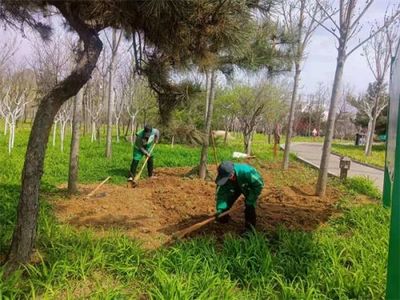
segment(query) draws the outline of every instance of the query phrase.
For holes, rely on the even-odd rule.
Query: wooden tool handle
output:
[[[109,177],[108,177],[103,181],[92,191],[84,198],[86,199],[94,195],[95,192],[108,181],[111,177],[110,175]]]
[[[148,156],[147,156],[139,172],[135,177],[133,181],[135,182],[136,181],[140,178],[141,174],[143,171],[145,166],[151,155],[153,151],[153,148],[154,150],[156,144],[154,142],[154,144],[150,150],[149,154],[151,154]]]
[[[187,235],[188,234],[216,220],[217,218],[217,216],[215,215],[205,220],[195,224],[189,227],[179,231],[174,234],[173,237],[176,239],[180,239]],[[238,206],[231,208],[231,209],[220,214],[218,217],[219,218],[238,210],[242,207],[240,205],[236,205]]]

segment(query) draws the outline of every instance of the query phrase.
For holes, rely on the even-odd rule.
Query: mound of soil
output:
[[[59,199],[52,201],[56,215],[61,222],[67,223],[79,228],[84,227],[94,228],[100,235],[114,228],[124,231],[127,235],[143,241],[143,245],[148,248],[155,248],[170,240],[173,233],[205,219],[215,212],[215,184],[211,181],[205,181],[197,179],[191,179],[184,176],[191,169],[187,168],[165,168],[157,170],[157,178],[141,180],[136,188],[119,185],[109,184],[104,185],[93,197],[86,199],[82,196],[77,196],[70,199]],[[326,197],[320,198],[313,195],[315,184],[311,183],[307,185],[278,187],[273,184],[273,175],[269,172],[261,169],[265,182],[265,186],[257,205],[257,230],[269,232],[279,226],[285,226],[290,229],[313,230],[322,223],[326,222],[335,211],[334,205],[340,194],[336,191],[329,189]],[[232,216],[232,221],[227,224],[212,223],[197,231],[190,236],[209,234],[213,234],[220,238],[227,233],[238,233],[242,231],[244,226],[244,211],[238,210]],[[96,185],[81,186],[81,190],[86,193],[94,189]]]

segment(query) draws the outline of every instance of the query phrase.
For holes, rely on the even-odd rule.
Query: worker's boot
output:
[[[256,222],[256,216],[255,207],[248,205],[246,205],[245,208],[245,230],[248,232],[255,230]]]

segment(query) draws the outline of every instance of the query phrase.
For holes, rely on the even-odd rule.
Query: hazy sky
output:
[[[323,28],[319,28],[314,34],[311,42],[307,49],[308,57],[304,65],[302,77],[302,84],[304,92],[314,90],[318,82],[329,83],[330,85],[333,81],[336,63],[337,52],[335,44],[335,38]],[[354,87],[355,91],[360,92],[366,89],[369,82],[373,81],[372,74],[367,65],[365,57],[361,56],[363,49],[359,49],[350,56],[346,62],[344,72],[344,83]],[[364,31],[359,35],[364,38],[367,33],[367,29],[374,20],[382,21],[386,10],[390,0],[375,0],[363,20]],[[349,45],[354,45],[357,40]],[[363,0],[360,3],[366,2]],[[395,3],[394,1],[389,3]]]
[[[306,51],[308,55],[303,68],[300,87],[302,93],[309,93],[313,91],[319,82],[326,84],[332,84],[335,69],[337,52],[335,46],[335,40],[332,35],[322,28],[318,28],[314,35],[311,42]],[[369,82],[373,81],[372,75],[366,63],[365,57],[361,56],[362,50],[360,49],[350,56],[346,63],[344,73],[344,83],[354,88],[354,92],[361,92],[366,89]],[[388,0],[376,0],[365,16],[363,20],[364,29],[360,36],[364,36],[369,32],[365,29],[368,28],[370,23],[376,20],[380,21],[382,20],[389,2]],[[28,33],[28,39],[22,39],[16,59],[21,61],[25,55],[29,57],[30,51],[30,43],[31,35]],[[16,35],[21,36],[20,32],[15,32],[11,30],[4,31],[0,28],[0,43],[9,40],[10,36]],[[359,3],[363,3],[366,1],[362,0]],[[394,0],[389,3],[396,3]]]

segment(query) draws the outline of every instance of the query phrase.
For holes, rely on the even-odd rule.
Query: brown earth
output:
[[[79,228],[90,227],[100,234],[105,234],[111,229],[119,229],[129,236],[141,240],[146,248],[155,248],[169,241],[173,233],[205,219],[214,213],[215,201],[215,184],[210,181],[206,182],[198,179],[191,179],[184,176],[190,168],[166,168],[157,170],[157,178],[140,180],[138,187],[132,188],[125,185],[105,184],[93,197],[86,199],[80,195],[69,199],[58,199],[52,201],[55,213],[59,220]],[[269,232],[282,225],[290,229],[312,230],[326,222],[332,214],[338,213],[335,204],[340,196],[340,191],[328,187],[327,197],[320,198],[313,195],[315,182],[304,183],[304,179],[293,185],[283,185],[275,184],[274,172],[264,167],[261,171],[265,181],[265,186],[257,205],[257,230]],[[211,223],[200,230],[191,234],[188,238],[196,235],[213,234],[220,238],[227,233],[238,233],[243,230],[244,212],[240,210],[232,214],[232,221],[228,224]],[[84,195],[94,189],[97,185],[86,185],[80,187]],[[295,178],[297,172],[301,175],[302,169],[290,173]]]

